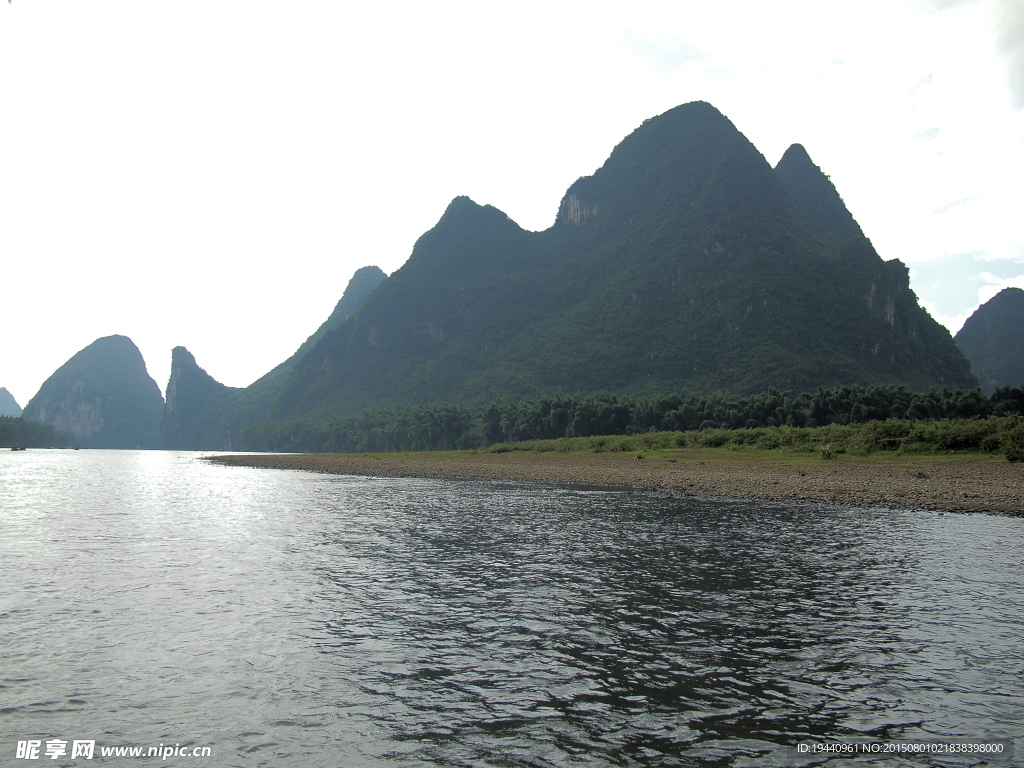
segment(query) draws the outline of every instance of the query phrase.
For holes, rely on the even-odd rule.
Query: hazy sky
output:
[[[645,119],[686,101],[708,100],[728,116],[774,166],[790,143],[801,142],[832,180],[883,258],[908,262],[915,292],[937,319],[955,332],[974,308],[1006,285],[1024,286],[1024,7],[1022,0],[907,0],[629,3],[379,3],[233,1],[14,0],[0,5],[0,303],[5,323],[0,344],[0,380],[23,406],[55,368],[98,337],[118,333],[134,339],[162,390],[167,384],[171,347],[184,344],[211,375],[228,385],[245,386],[286,358],[327,317],[355,269],[371,263],[393,273],[457,194],[496,206],[528,230],[549,227],[566,187],[599,167],[617,143]]]

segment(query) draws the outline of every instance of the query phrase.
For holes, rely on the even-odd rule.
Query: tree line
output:
[[[467,449],[479,447],[482,443],[479,431],[479,417],[477,409],[456,405],[429,404],[366,410],[355,416],[334,419],[324,424],[280,424],[270,423],[248,426],[240,431],[245,450],[262,451],[338,452],[343,453],[366,452],[388,452]]]
[[[683,393],[651,397],[621,397],[604,393],[581,397],[554,397],[507,404],[497,400],[482,410],[483,434],[488,443],[603,435],[625,435],[656,431],[690,431],[784,426],[801,427],[854,424],[893,419],[925,420],[979,418],[1024,412],[1024,390],[1003,387],[987,398],[980,389],[913,393],[902,387],[848,387],[795,394],[771,388],[765,393],[745,398],[729,398],[720,394],[687,396]]]
[[[679,393],[649,397],[609,394],[563,395],[513,402],[497,399],[481,408],[447,404],[433,404],[363,410],[360,414],[320,423],[261,424],[243,428],[241,435],[246,451],[378,452],[468,449],[492,444],[570,437],[631,435],[652,432],[751,429],[761,427],[813,427],[857,424],[895,419],[914,421],[948,419],[975,419],[1024,413],[1024,389],[1004,387],[987,396],[979,389],[911,392],[902,386],[872,387],[849,386],[801,393],[771,389],[759,395],[735,398],[720,394],[702,395]]]
[[[67,447],[75,444],[75,438],[71,433],[55,429],[48,425],[23,419],[19,417],[0,416],[0,447],[9,448],[16,443],[32,448]]]

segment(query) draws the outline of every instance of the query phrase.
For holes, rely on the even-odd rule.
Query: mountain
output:
[[[863,238],[864,234],[848,209],[831,181],[811,159],[802,144],[794,144],[786,151],[775,169],[790,195],[798,219],[806,230],[830,244],[840,247],[854,240]]]
[[[38,392],[27,404],[22,415],[24,419],[41,423],[72,433],[81,446],[94,448],[155,448],[164,404],[158,386],[148,373],[141,352],[127,336],[114,335],[98,339],[77,353],[46,380]]]
[[[286,360],[246,388],[232,388],[219,383],[198,366],[193,355],[182,346],[172,350],[172,368],[167,390],[167,403],[161,429],[160,446],[169,449],[235,449],[240,448],[238,434],[243,426],[266,421],[271,405],[285,387],[295,365],[322,338],[357,312],[377,286],[387,277],[377,266],[367,266],[356,271],[328,319]]]
[[[228,403],[244,390],[226,386],[218,382],[196,363],[194,356],[185,347],[179,346],[172,349],[172,367],[166,391],[166,403],[160,429],[160,446],[166,449],[204,450],[223,447],[234,448],[230,435],[224,435],[219,422]]]
[[[560,391],[584,393],[603,391],[640,395],[677,391],[755,393],[771,387],[804,390],[820,386],[901,384],[914,389],[975,386],[968,364],[948,333],[919,306],[902,262],[882,260],[846,208],[834,186],[798,144],[789,149],[775,170],[729,120],[707,103],[696,102],[648,120],[616,146],[602,168],[572,184],[561,201],[553,227],[541,232],[525,231],[498,209],[461,197],[454,199],[434,228],[419,238],[409,259],[370,296],[360,311],[318,341],[299,361],[269,415],[277,422],[320,421],[368,407],[429,402],[485,403],[497,397],[516,400]]]
[[[1024,386],[1024,289],[1011,287],[1004,289],[976,310],[955,337],[956,344],[970,362],[972,370],[987,393],[992,393],[996,387],[1005,386],[1019,387]]]
[[[359,309],[373,291],[388,276],[377,266],[368,266],[358,269],[350,280],[341,298],[328,318],[296,351],[293,355],[245,389],[237,393],[226,410],[224,423],[221,428],[236,433],[243,426],[264,421],[267,417],[271,405],[287,384],[289,376],[297,363],[323,336],[340,325]]]
[[[0,416],[8,416],[17,417],[21,415],[22,409],[18,404],[13,396],[6,388],[0,387]]]

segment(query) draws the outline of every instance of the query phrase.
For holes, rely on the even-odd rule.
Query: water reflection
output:
[[[4,735],[10,739],[88,732],[109,743],[195,740],[232,765],[317,766],[402,764],[479,765],[783,765],[795,760],[778,746],[814,738],[1011,738],[1024,736],[1021,642],[1024,575],[1017,547],[1024,520],[813,505],[659,499],[639,494],[477,482],[345,478],[208,466],[188,454],[97,452],[37,452],[30,462],[0,464],[0,510],[7,535],[0,545],[2,639]],[[877,759],[871,764],[930,764]]]

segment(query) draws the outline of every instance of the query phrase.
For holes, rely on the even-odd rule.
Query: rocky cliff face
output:
[[[186,348],[179,346],[172,349],[172,366],[166,392],[166,404],[161,427],[160,446],[167,449],[206,450],[223,448],[228,450],[240,447],[234,435],[219,423],[225,406],[242,390],[225,386],[214,379],[198,365],[194,357]]]
[[[71,432],[83,445],[89,443],[92,437],[101,431],[105,423],[103,416],[103,399],[85,378],[72,378],[67,381],[62,397],[53,397],[40,400],[34,404],[31,420],[50,425],[56,429]]]
[[[157,446],[163,399],[156,384],[148,374],[141,353],[128,337],[116,335],[99,339],[75,355],[49,378],[24,409],[23,418],[70,432],[82,446],[98,448],[153,448]]]

